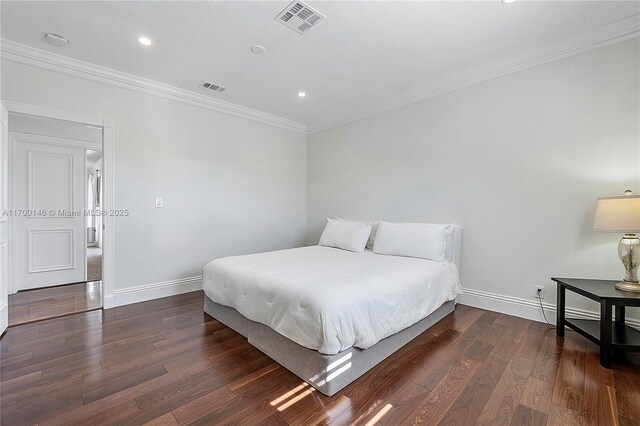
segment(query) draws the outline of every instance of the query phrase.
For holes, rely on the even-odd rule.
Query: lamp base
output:
[[[640,283],[636,282],[636,283],[632,282],[622,281],[615,285],[616,289],[624,291],[640,293]]]
[[[637,271],[640,265],[640,238],[634,234],[628,233],[623,236],[618,247],[618,254],[625,268],[625,275],[623,281],[617,284],[616,288],[623,291],[636,292],[640,292],[640,282]]]

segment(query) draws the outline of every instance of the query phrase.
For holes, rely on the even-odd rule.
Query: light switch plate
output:
[[[163,206],[163,199],[159,197],[156,197],[155,200],[155,207],[158,208],[162,208]]]

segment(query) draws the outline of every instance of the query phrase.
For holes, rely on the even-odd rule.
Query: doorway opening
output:
[[[22,213],[9,217],[9,236],[8,325],[11,326],[103,308],[106,294],[113,301],[113,284],[110,280],[110,267],[105,268],[105,260],[112,263],[112,219],[103,214],[112,206],[113,188],[109,162],[113,147],[113,125],[100,119],[9,103],[8,108],[9,186],[9,211]]]
[[[87,282],[94,282],[102,280],[102,217],[101,213],[102,199],[102,151],[92,150],[86,150],[87,210],[90,214],[86,215],[86,236]]]

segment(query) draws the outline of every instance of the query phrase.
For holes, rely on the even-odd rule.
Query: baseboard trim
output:
[[[458,303],[470,306],[515,316],[544,323],[544,318],[538,301],[497,294],[468,288],[463,288],[463,294],[458,297]],[[600,316],[598,312],[575,308],[567,307],[566,310],[567,317],[572,317],[586,319],[599,319]],[[543,305],[547,318],[552,324],[556,324],[556,305],[543,303]],[[626,324],[636,327],[640,327],[640,321],[633,319],[627,319]]]
[[[8,326],[8,305],[3,303],[0,307],[0,335],[2,335],[7,328]]]
[[[463,288],[463,292],[456,301],[461,304],[506,314],[540,322],[545,322],[538,301],[530,300],[467,288]],[[200,276],[192,277],[120,289],[115,290],[114,296],[108,300],[105,297],[104,304],[105,308],[125,305],[195,291],[202,289],[202,280]],[[566,312],[568,316],[586,319],[599,319],[599,312],[567,307]],[[556,321],[556,306],[548,303],[543,303],[544,308],[547,318],[553,325]],[[636,327],[640,327],[640,320],[627,319],[627,324]],[[0,310],[0,321],[6,317],[7,307],[5,304]]]
[[[104,305],[112,307],[126,305],[184,293],[195,291],[202,289],[202,280],[200,276],[197,276],[162,282],[154,283],[121,289],[116,289],[114,292],[113,300],[104,300]]]

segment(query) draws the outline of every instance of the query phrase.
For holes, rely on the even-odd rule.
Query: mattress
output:
[[[321,246],[301,248],[217,259],[206,265],[203,271],[203,288],[207,297],[217,304],[233,308],[248,319],[269,327],[297,344],[324,354],[336,354],[352,347],[365,349],[427,317],[444,303],[455,299],[461,292],[458,270],[454,263],[395,256],[378,255],[371,252],[357,253]]]

